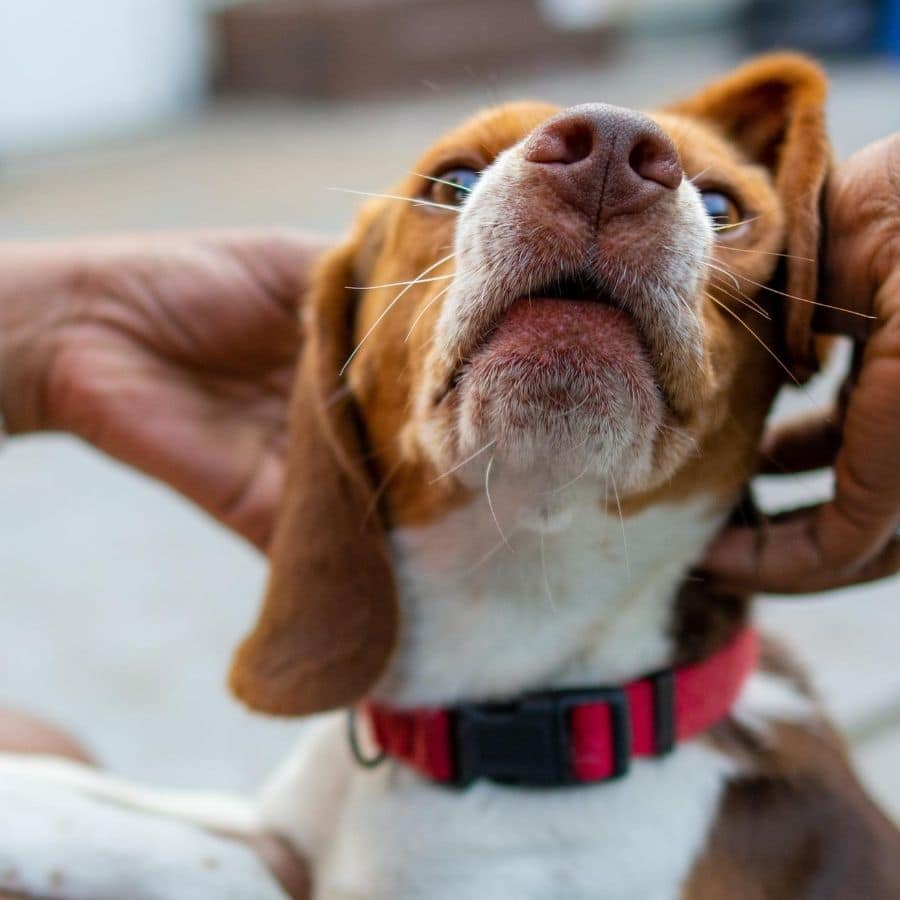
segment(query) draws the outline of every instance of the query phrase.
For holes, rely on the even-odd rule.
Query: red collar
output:
[[[633,756],[659,756],[672,750],[674,745],[710,728],[728,714],[746,678],[756,666],[758,647],[757,633],[749,628],[738,633],[725,647],[703,661],[663,671],[620,687],[557,690],[531,694],[504,703],[464,704],[448,708],[392,709],[371,703],[362,707],[381,753],[402,761],[434,781],[463,788],[479,778],[523,786],[556,786],[604,781],[624,775]]]

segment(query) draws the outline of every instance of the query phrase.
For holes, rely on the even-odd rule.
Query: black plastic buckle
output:
[[[675,676],[673,670],[665,670],[650,676],[653,694],[653,707],[655,742],[654,753],[659,756],[671,753],[675,746],[676,737]]]
[[[609,708],[613,748],[614,770],[609,779],[620,777],[629,770],[631,751],[631,731],[627,696],[621,688],[573,689],[534,694],[512,703],[460,705],[454,709],[453,730],[455,776],[453,784],[461,789],[481,778],[512,785],[547,787],[577,784],[573,776],[570,713],[573,707],[588,703],[605,703]]]

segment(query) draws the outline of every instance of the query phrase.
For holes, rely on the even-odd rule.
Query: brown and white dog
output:
[[[295,393],[288,479],[272,547],[270,580],[259,624],[237,653],[230,683],[243,702],[266,713],[301,716],[368,702],[395,710],[448,708],[576,686],[623,685],[657,671],[707,660],[736,638],[751,616],[747,598],[718,594],[689,572],[739,501],[754,470],[764,419],[790,368],[802,378],[817,365],[809,325],[816,286],[820,196],[830,161],[824,122],[825,78],[818,68],[799,56],[779,55],[758,60],[686,100],[649,115],[593,102],[566,110],[526,102],[484,111],[436,143],[391,194],[368,203],[347,242],[325,259],[304,311],[305,346]],[[343,711],[327,715],[254,803],[158,798],[72,767],[52,777],[103,803],[151,810],[228,831],[276,830],[310,860],[317,900],[595,898],[900,898],[900,836],[866,796],[851,771],[845,749],[798,671],[768,645],[729,712],[710,729],[655,758],[633,760],[628,776],[602,784],[544,790],[480,780],[461,791],[433,783],[400,761],[365,770],[350,753]],[[250,863],[226,896],[270,897]],[[50,779],[50,763],[5,761],[0,788],[16,773]]]

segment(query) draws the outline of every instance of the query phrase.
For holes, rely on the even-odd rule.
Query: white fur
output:
[[[548,446],[532,466],[512,470],[505,459],[463,461],[479,448],[465,421],[434,418],[435,391],[492,320],[548,277],[572,272],[585,257],[585,241],[528,231],[523,202],[521,152],[513,147],[491,166],[463,209],[457,234],[457,275],[440,316],[427,382],[419,393],[412,441],[435,462],[478,490],[473,501],[425,528],[397,530],[391,538],[403,614],[399,648],[375,695],[397,705],[441,705],[555,686],[622,683],[665,665],[672,659],[672,604],[683,575],[721,523],[730,498],[697,498],[680,506],[654,506],[620,523],[618,490],[664,480],[670,472],[648,449],[665,426],[662,421],[576,421],[572,428],[598,443],[581,450],[588,463],[562,475]],[[429,783],[398,763],[365,772],[351,761],[341,720],[331,715],[264,789],[258,811],[145,793],[83,771],[42,775],[44,787],[24,791],[44,798],[43,816],[52,816],[51,793],[77,809],[72,822],[93,838],[105,820],[117,847],[107,853],[91,840],[75,864],[79,840],[62,845],[61,858],[82,872],[91,897],[102,897],[103,870],[160,822],[136,811],[134,807],[214,826],[219,819],[245,832],[268,826],[288,837],[314,864],[317,900],[674,900],[707,835],[732,764],[700,740],[684,743],[665,759],[636,761],[629,777],[611,784],[541,792],[480,783],[461,793]],[[624,269],[613,257],[594,258],[596,269],[641,328],[660,381],[674,403],[690,380],[672,375],[691,371],[694,386],[710,382],[696,303],[713,234],[693,187],[686,181],[666,202],[655,227]],[[154,860],[171,851],[171,868],[192,866],[210,834],[167,820]],[[236,857],[230,889],[186,888],[178,897],[270,897],[272,884]],[[48,855],[34,841],[12,845],[33,881],[46,876]],[[22,800],[13,769],[0,765],[0,788]],[[692,448],[671,429],[666,443],[681,461]],[[252,874],[260,880],[257,894],[239,893]],[[151,882],[139,857],[133,872]]]
[[[622,384],[608,395],[620,394],[623,402],[614,427],[583,404],[578,418],[537,416],[534,442],[520,432],[514,439],[502,423],[489,432],[467,412],[464,386],[461,413],[450,423],[434,403],[455,370],[516,300],[589,265],[597,278],[637,322],[661,384],[675,404],[697,403],[697,393],[711,384],[699,305],[714,234],[695,187],[687,178],[646,215],[639,242],[630,234],[632,253],[606,252],[591,228],[563,227],[559,215],[538,215],[539,205],[531,202],[535,167],[524,160],[525,140],[501,153],[484,172],[459,214],[455,239],[455,276],[442,303],[425,379],[416,397],[417,427],[423,448],[440,469],[449,469],[492,439],[501,453],[523,466],[552,447],[554,457],[579,471],[615,477],[620,491],[663,482],[691,451],[691,443],[659,409],[639,413],[633,394]],[[664,458],[653,452],[658,429],[667,430],[668,453]],[[571,441],[572,432],[586,437]]]
[[[523,487],[519,477],[507,478],[500,467],[490,488],[496,523],[483,492],[467,506],[451,512],[438,523],[419,529],[401,529],[392,535],[403,615],[403,634],[396,658],[376,694],[397,705],[429,705],[500,696],[540,687],[617,683],[664,666],[671,657],[671,603],[688,561],[695,559],[720,525],[725,511],[706,497],[678,507],[656,506],[622,521],[617,514],[613,490],[585,477],[557,494],[548,486]]]
[[[637,761],[630,775],[620,782],[582,789],[536,792],[480,783],[462,794],[428,783],[401,765],[389,763],[372,773],[358,768],[350,758],[342,718],[329,717],[263,793],[262,819],[317,859],[318,900],[361,898],[522,900],[526,898],[677,898],[681,882],[703,844],[732,764],[700,741],[684,744],[663,761]],[[495,510],[506,519],[507,541],[481,567],[470,564],[499,540],[492,518],[477,502],[428,527],[393,535],[405,618],[400,652],[378,693],[395,704],[447,704],[464,697],[498,696],[539,686],[619,683],[663,665],[671,658],[671,604],[687,560],[693,558],[720,523],[720,514],[708,499],[677,507],[654,507],[626,521],[627,559],[619,518],[599,510],[604,495],[596,483],[573,485],[553,517],[542,517],[500,479]]]
[[[371,773],[356,768],[347,751],[341,715],[325,720],[311,739],[308,766],[283,771],[262,808],[272,825],[285,829],[298,845],[317,851],[318,900],[553,900],[636,900],[676,900],[683,880],[704,841],[731,765],[725,757],[697,742],[681,746],[672,756],[660,761],[636,761],[627,779],[593,787],[545,791],[522,790],[481,783],[461,793],[425,782],[410,771],[390,763]],[[331,804],[311,806],[303,801],[316,789],[317,774],[325,770],[332,781],[336,770],[342,775],[336,815]],[[329,810],[337,828],[321,828],[321,810]]]
[[[103,776],[89,789],[77,766],[56,760],[29,760],[23,757],[0,756],[0,889],[61,900],[278,900],[285,896],[254,851],[245,844],[209,832],[178,819],[189,810],[181,802],[166,810],[165,797],[155,801],[150,791],[135,789]],[[214,810],[198,808],[197,815],[205,815]],[[120,792],[125,796],[121,803],[114,798]],[[216,810],[221,811],[223,801],[217,801]],[[148,802],[151,812],[140,808]]]
[[[733,710],[734,719],[763,739],[770,737],[772,723],[807,724],[821,716],[821,710],[813,698],[803,692],[787,678],[766,671],[756,671],[748,680]]]
[[[569,790],[529,791],[483,783],[461,793],[431,784],[399,764],[390,763],[373,772],[359,769],[350,758],[341,714],[326,717],[264,790],[256,813],[232,801],[183,800],[180,796],[143,791],[76,765],[10,759],[0,762],[0,786],[20,791],[14,819],[19,820],[24,798],[37,797],[34,822],[68,809],[75,836],[49,853],[34,840],[12,843],[7,857],[35,884],[45,884],[52,860],[63,860],[66,871],[81,871],[90,897],[114,896],[104,885],[120,883],[126,871],[143,882],[148,872],[134,844],[151,839],[172,871],[190,874],[181,898],[268,897],[273,889],[259,869],[247,868],[247,851],[193,827],[137,810],[238,830],[266,827],[283,834],[315,862],[316,900],[434,900],[562,898],[676,900],[685,874],[702,847],[732,766],[729,760],[699,741],[685,743],[664,760],[636,760],[629,776],[619,782]],[[379,690],[396,703],[436,703],[550,685],[625,681],[666,663],[673,649],[668,634],[672,599],[685,567],[720,523],[722,513],[707,499],[676,507],[654,507],[625,521],[625,538],[618,518],[599,509],[604,497],[598,483],[580,481],[559,494],[552,511],[507,483],[499,472],[495,507],[510,544],[467,573],[459,567],[483,554],[498,537],[493,520],[477,502],[426,528],[393,536],[406,622],[401,653]],[[194,860],[211,846],[234,849],[236,869],[229,893],[201,883]],[[140,896],[168,898],[168,880]],[[105,850],[98,836],[102,831],[116,837]],[[240,893],[257,878],[259,893]]]

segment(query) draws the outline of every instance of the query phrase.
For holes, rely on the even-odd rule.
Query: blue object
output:
[[[883,9],[883,25],[880,42],[883,48],[896,59],[900,61],[900,0],[884,0]]]

